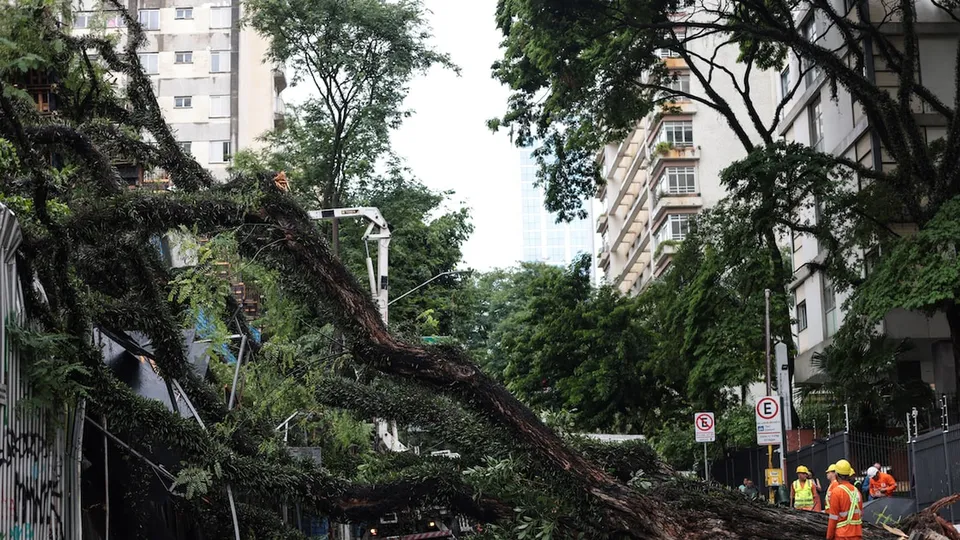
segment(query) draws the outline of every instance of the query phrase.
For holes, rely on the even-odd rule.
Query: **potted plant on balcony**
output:
[[[673,143],[666,141],[661,141],[655,146],[654,153],[656,155],[663,156],[667,155],[670,151],[674,149]]]

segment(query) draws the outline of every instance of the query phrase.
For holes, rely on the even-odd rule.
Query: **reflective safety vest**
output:
[[[838,513],[840,520],[837,525],[838,530],[846,527],[862,525],[860,501],[860,494],[857,490],[848,488],[842,485],[838,485],[837,488],[843,490],[848,496],[851,504],[848,511]]]
[[[838,484],[837,480],[833,480],[829,485],[826,492],[825,496],[824,509],[829,511],[830,505],[830,500],[832,491]]]
[[[813,481],[808,479],[802,486],[800,480],[795,480],[793,484],[794,494],[794,507],[797,509],[801,509],[808,510],[814,507]]]

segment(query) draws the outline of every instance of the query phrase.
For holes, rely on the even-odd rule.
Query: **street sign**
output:
[[[715,422],[714,413],[710,412],[699,412],[695,414],[695,428],[696,442],[715,442]]]
[[[782,434],[780,412],[780,404],[778,398],[770,396],[766,396],[757,401],[756,408],[756,423],[757,441],[759,445],[780,445],[782,442]]]

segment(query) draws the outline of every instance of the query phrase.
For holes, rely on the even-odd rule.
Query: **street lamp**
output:
[[[467,273],[467,271],[447,271],[436,275],[406,292],[395,298],[388,303],[388,306],[391,305],[399,300],[416,291],[435,280],[441,277],[449,275],[460,274]]]

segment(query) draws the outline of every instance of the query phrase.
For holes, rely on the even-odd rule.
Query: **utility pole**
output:
[[[765,289],[764,293],[765,299],[765,348],[766,370],[766,396],[772,396],[771,365],[770,319],[770,289]],[[773,469],[773,446],[768,444],[768,469]],[[769,493],[769,499],[771,504],[775,503],[775,489],[771,489]],[[781,473],[785,478],[785,471]],[[785,481],[784,477],[781,482]]]

